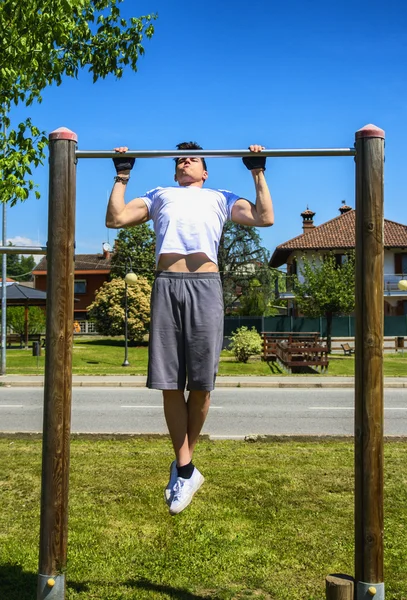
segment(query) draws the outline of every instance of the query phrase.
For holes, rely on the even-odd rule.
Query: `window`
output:
[[[343,266],[348,260],[348,255],[346,254],[335,254],[335,256],[336,266],[339,267]]]
[[[86,292],[86,280],[75,280],[74,283],[74,294],[85,294]]]
[[[287,264],[287,274],[289,275],[293,275],[297,274],[297,261],[294,259],[291,263]]]
[[[402,275],[403,275],[407,274],[407,253],[397,253],[394,255],[395,265],[395,274]]]

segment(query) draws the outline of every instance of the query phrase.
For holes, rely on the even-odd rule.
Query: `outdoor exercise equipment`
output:
[[[384,131],[373,125],[367,125],[356,132],[355,146],[351,148],[263,150],[262,155],[270,157],[348,156],[356,159],[356,294],[355,387],[355,577],[327,577],[326,592],[328,599],[352,600],[354,584],[357,600],[382,600],[384,596],[383,569],[383,358],[382,351],[383,329],[383,213]],[[49,223],[47,253],[47,316],[41,511],[38,589],[37,600],[61,600],[65,599],[68,516],[69,449],[71,406],[73,314],[74,290],[74,257],[76,164],[78,159],[93,158],[112,158],[118,155],[111,151],[76,151],[77,135],[64,127],[50,133]],[[213,157],[237,157],[250,156],[249,150],[186,150],[130,151],[126,155],[138,158],[154,158],[188,156]]]

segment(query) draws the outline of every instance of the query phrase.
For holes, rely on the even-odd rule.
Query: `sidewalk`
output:
[[[217,377],[216,388],[234,388],[238,387],[253,388],[354,388],[354,377],[339,377],[319,375],[310,375],[308,376],[229,376]],[[122,375],[90,376],[73,375],[72,387],[145,387],[146,381],[146,376],[126,376]],[[44,375],[6,375],[0,377],[0,386],[13,387],[44,387]],[[407,388],[407,377],[385,377],[384,382],[384,388]]]

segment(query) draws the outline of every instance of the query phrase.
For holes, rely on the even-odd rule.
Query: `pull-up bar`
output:
[[[383,565],[383,341],[384,184],[384,131],[373,125],[368,125],[356,132],[355,148],[323,150],[264,150],[264,156],[355,156],[356,172],[356,282],[355,391],[355,600],[384,600]],[[118,155],[110,151],[76,151],[77,135],[65,127],[50,133],[49,217],[47,253],[48,270],[47,285],[47,313],[42,480],[38,593],[37,600],[63,600],[65,596],[65,573],[67,554],[67,538],[70,429],[72,382],[72,340],[73,336],[76,168],[77,158],[111,158]],[[251,156],[248,150],[172,151],[129,151],[127,155],[141,158],[190,156],[235,157]],[[327,580],[327,599],[339,598],[336,588],[338,581],[332,582],[331,591]],[[353,600],[353,587],[339,592],[342,600]]]
[[[137,158],[179,158],[183,156],[189,157],[216,158],[237,158],[253,156],[253,152],[247,149],[238,149],[236,150],[130,150],[126,151],[126,156]],[[355,156],[356,152],[355,148],[331,148],[321,149],[317,148],[315,149],[266,149],[257,154],[267,157],[320,157],[324,156],[328,157],[337,156]],[[97,151],[77,150],[74,155],[78,158],[117,158],[117,153],[113,151]]]
[[[40,246],[0,246],[0,254],[16,254],[45,255],[47,252],[47,248]]]

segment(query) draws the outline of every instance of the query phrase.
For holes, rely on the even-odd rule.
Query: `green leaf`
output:
[[[4,0],[0,5],[0,29],[2,33],[0,44],[0,88],[2,92],[2,102],[0,108],[0,122],[7,130],[6,136],[0,135],[1,147],[6,149],[5,153],[0,155],[0,201],[15,203],[28,197],[30,190],[34,188],[25,178],[31,174],[30,165],[38,166],[44,163],[44,150],[47,143],[44,132],[40,132],[28,119],[11,129],[9,115],[11,104],[29,106],[36,102],[41,103],[43,90],[53,84],[60,85],[65,77],[77,77],[79,70],[85,67],[90,71],[94,82],[109,75],[121,78],[126,64],[135,72],[138,58],[144,51],[141,44],[143,37],[151,37],[151,20],[155,19],[157,15],[149,15],[130,19],[129,23],[122,17],[117,0],[57,0],[52,3],[52,9],[36,0],[27,0],[23,3],[12,0]],[[95,23],[100,26],[95,32]]]

